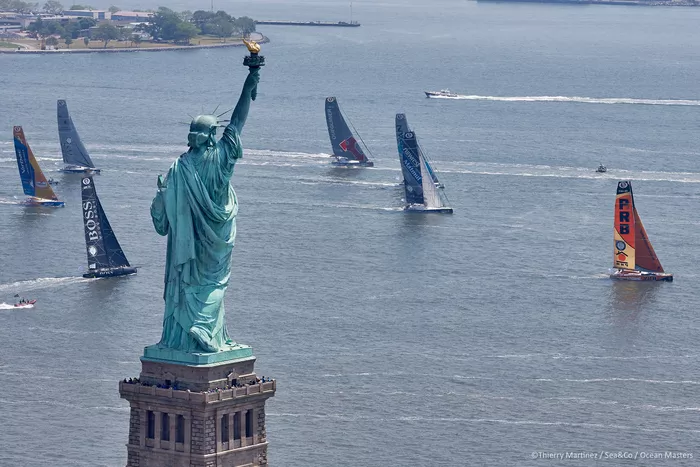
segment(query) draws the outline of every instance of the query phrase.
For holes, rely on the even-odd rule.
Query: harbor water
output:
[[[242,139],[245,151],[232,180],[240,203],[231,279],[226,298],[228,330],[234,340],[253,346],[258,375],[277,379],[277,395],[266,404],[269,459],[272,466],[472,466],[543,465],[546,453],[693,453],[694,459],[654,459],[653,465],[693,465],[698,459],[700,364],[698,319],[700,275],[694,263],[700,243],[700,135],[696,129],[700,116],[700,8],[638,7],[388,0],[352,4],[359,28],[258,26],[271,41],[262,48],[267,61]],[[166,240],[155,232],[148,212],[158,178],[185,149],[190,116],[233,108],[245,77],[241,47],[156,53],[0,55],[0,302],[13,303],[15,293],[38,300],[34,309],[0,309],[0,466],[124,466],[130,409],[117,390],[118,380],[138,376],[143,348],[160,340]],[[82,139],[102,173],[93,179],[102,204],[128,259],[140,269],[134,277],[84,280],[86,261],[80,209],[79,175],[63,174],[56,124],[56,99],[66,99]],[[673,283],[612,283],[613,207],[617,180],[632,180],[637,208],[662,265],[676,276]],[[403,111],[444,184],[454,215],[413,215],[404,212],[393,116]],[[323,109],[327,96],[334,96],[369,148],[376,167],[356,170],[330,168],[330,148]],[[215,5],[235,16],[302,21],[349,21],[347,1],[325,2],[233,2]],[[22,124],[29,144],[66,207],[57,209],[25,207],[12,142],[12,126]],[[426,99],[423,91],[447,88],[461,96],[453,99]],[[200,7],[185,0],[169,6],[178,11]],[[608,465],[636,464],[634,460],[614,459]],[[124,3],[123,8],[158,7]],[[594,173],[602,162],[608,173]]]

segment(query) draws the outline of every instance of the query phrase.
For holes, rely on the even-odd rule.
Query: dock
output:
[[[293,21],[275,20],[256,20],[254,23],[264,25],[274,25],[297,26],[316,26],[339,27],[358,27],[362,25],[358,22],[354,21],[346,22],[342,21],[336,22],[312,21],[306,22]]]

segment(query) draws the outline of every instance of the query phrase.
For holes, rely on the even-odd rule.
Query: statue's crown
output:
[[[190,126],[190,132],[204,132],[208,133],[213,128],[218,127],[218,120],[216,116],[212,115],[198,115],[191,121]]]

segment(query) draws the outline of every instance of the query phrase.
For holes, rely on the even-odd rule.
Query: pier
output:
[[[358,22],[354,21],[346,22],[342,21],[336,22],[312,21],[306,22],[293,21],[274,20],[265,20],[261,21],[255,21],[256,24],[275,25],[298,26],[317,26],[340,27],[358,27],[362,25]]]

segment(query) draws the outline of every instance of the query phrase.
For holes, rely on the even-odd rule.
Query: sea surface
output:
[[[277,378],[277,395],[266,404],[269,459],[272,466],[400,466],[695,465],[700,457],[699,247],[700,165],[700,9],[390,0],[353,2],[353,16],[361,28],[258,27],[271,41],[262,48],[267,61],[242,139],[245,151],[232,180],[240,202],[237,237],[226,304],[228,328],[235,340],[253,346],[258,375]],[[153,230],[149,210],[158,178],[185,149],[190,116],[233,108],[246,75],[241,48],[176,52],[26,56],[0,55],[0,270],[0,302],[12,303],[16,293],[39,300],[33,310],[0,309],[0,466],[125,466],[129,408],[118,396],[117,381],[138,375],[143,347],[159,341],[163,310],[162,293],[166,241]],[[141,268],[135,277],[83,280],[86,265],[77,176],[62,174],[55,113],[57,99],[66,99],[81,137],[101,171],[94,184],[128,259]],[[613,206],[617,180],[632,180],[636,205],[663,266],[676,277],[673,283],[614,283],[606,277],[612,265]],[[446,188],[454,215],[404,214],[394,127],[395,113],[404,111]],[[377,166],[362,170],[332,169],[323,106],[327,96],[335,96],[369,148]],[[24,207],[11,136],[13,125],[21,125],[46,174],[58,180],[57,194],[67,205],[61,209]],[[341,2],[222,2],[214,7],[259,19],[348,20],[349,3]],[[556,461],[539,458],[546,453],[606,454],[605,460]],[[642,453],[691,452],[691,460],[641,460]],[[463,98],[426,100],[423,92],[448,87]],[[176,10],[201,8],[193,1],[170,4]],[[619,453],[637,454],[637,460],[608,458]],[[606,175],[593,172],[600,162],[609,167]],[[131,1],[121,7],[157,7]]]

